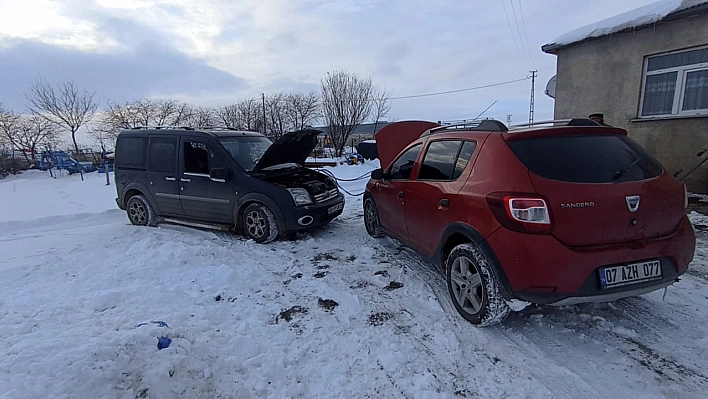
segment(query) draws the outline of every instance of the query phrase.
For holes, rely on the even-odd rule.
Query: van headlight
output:
[[[296,205],[296,206],[313,204],[312,199],[306,190],[302,188],[288,188],[287,190],[289,191]]]

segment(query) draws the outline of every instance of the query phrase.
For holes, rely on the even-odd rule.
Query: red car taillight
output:
[[[552,232],[553,226],[549,208],[546,200],[538,195],[530,194],[500,193],[493,193],[486,197],[488,203],[494,215],[501,225],[511,230],[524,233],[549,234]]]

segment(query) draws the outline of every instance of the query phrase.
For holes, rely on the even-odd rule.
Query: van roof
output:
[[[127,130],[123,130],[119,133],[119,137],[144,137],[148,135],[178,135],[203,134],[215,137],[235,137],[250,136],[263,137],[264,135],[258,132],[234,130],[221,128],[201,128],[179,127],[167,127],[165,128],[158,127],[154,128],[139,128]]]

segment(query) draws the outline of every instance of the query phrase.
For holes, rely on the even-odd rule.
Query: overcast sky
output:
[[[329,71],[343,69],[371,79],[377,88],[391,91],[393,97],[450,91],[496,84],[526,78],[532,69],[537,69],[535,120],[548,119],[553,116],[553,101],[543,93],[547,82],[555,73],[555,56],[542,53],[539,47],[574,29],[653,2],[649,0],[387,0],[221,0],[199,1],[177,0],[0,0],[0,105],[21,113],[26,103],[24,95],[36,79],[55,84],[71,81],[95,94],[102,104],[148,97],[178,99],[201,105],[225,105],[263,93],[319,91],[320,79]],[[496,101],[485,115],[503,120],[511,113],[513,124],[528,121],[531,80],[445,95],[393,100],[389,119],[454,120],[474,117]]]

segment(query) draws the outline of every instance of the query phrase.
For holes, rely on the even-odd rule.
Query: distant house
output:
[[[557,56],[557,71],[555,95],[555,119],[585,117],[594,112],[604,113],[605,123],[626,129],[632,137],[663,163],[670,173],[688,169],[698,161],[696,154],[708,146],[708,0],[664,0],[598,22],[570,32],[543,46],[542,51]],[[708,193],[708,161],[685,180],[690,191]]]
[[[356,145],[362,141],[374,138],[374,134],[390,123],[387,121],[380,121],[377,123],[364,123],[357,126],[347,144]],[[314,127],[314,129],[324,132],[318,136],[320,142],[320,146],[326,147],[331,144],[328,134],[329,134],[329,130],[327,126],[322,126],[318,127]]]
[[[387,121],[380,121],[376,124],[372,123],[365,123],[358,125],[352,134],[355,135],[368,135],[372,137],[374,133],[378,132],[380,130],[385,126],[390,123]],[[314,127],[314,129],[320,130],[327,135],[328,131],[328,126],[321,126],[319,127]]]

